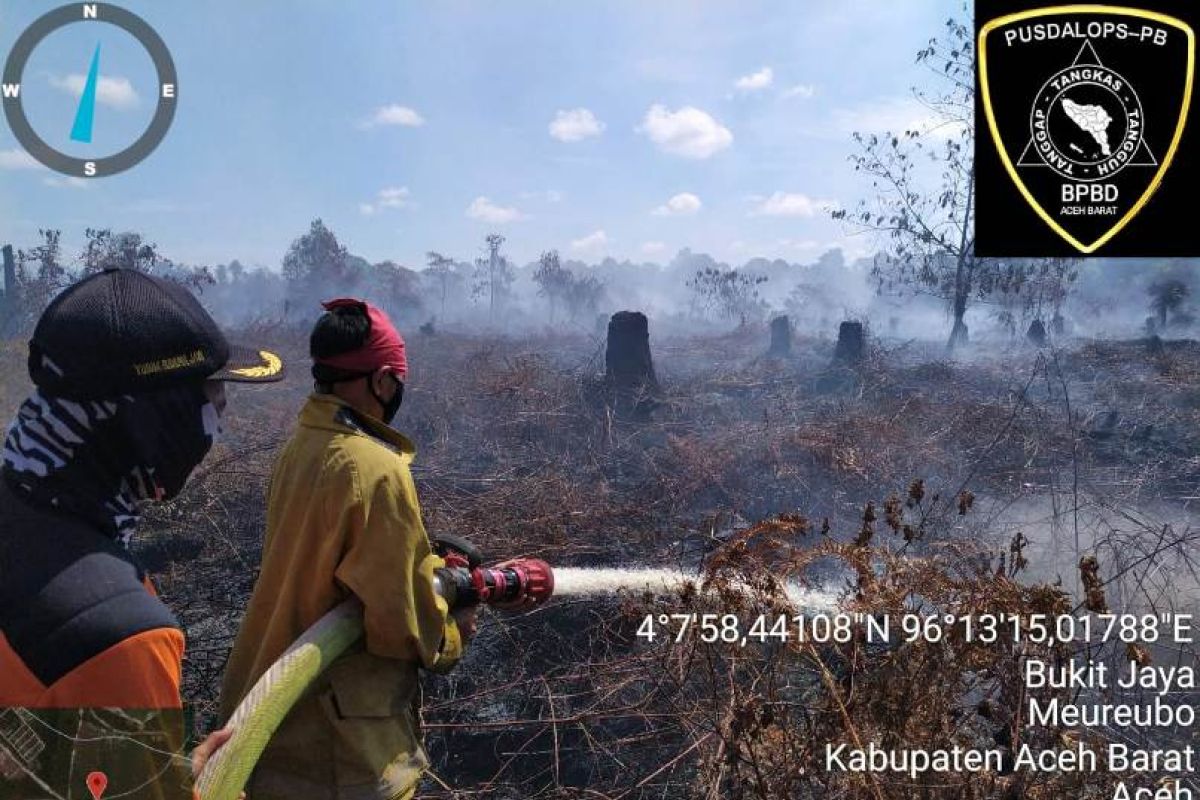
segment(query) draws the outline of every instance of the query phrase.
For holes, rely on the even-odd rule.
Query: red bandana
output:
[[[382,368],[391,368],[402,381],[407,375],[407,362],[404,342],[386,314],[378,308],[364,301],[342,297],[322,304],[327,311],[342,307],[360,305],[366,309],[370,323],[370,331],[366,342],[357,350],[327,358],[316,359],[318,363],[350,372],[370,373]]]

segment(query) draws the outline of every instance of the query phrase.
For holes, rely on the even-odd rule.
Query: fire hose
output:
[[[258,679],[225,726],[233,731],[230,739],[209,759],[197,781],[198,796],[203,800],[237,800],[268,742],[289,712],[313,682],[364,633],[361,602],[352,597],[322,616]],[[519,606],[530,600],[541,601],[551,596],[554,586],[553,571],[546,562],[536,559],[519,559],[491,567],[483,567],[481,554],[472,544],[458,537],[446,536],[433,540],[434,550],[446,564],[435,572],[435,588],[444,597],[451,611],[482,604],[503,608]]]

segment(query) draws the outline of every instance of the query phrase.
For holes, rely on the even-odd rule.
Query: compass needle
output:
[[[71,140],[88,143],[92,142],[92,137],[100,51],[101,44],[98,42],[94,51],[85,85],[79,102],[70,136]]]
[[[114,4],[86,2],[64,5],[43,14],[21,33],[4,62],[0,77],[0,104],[10,128],[23,149],[41,164],[63,174],[77,178],[107,177],[127,170],[150,155],[167,134],[175,114],[179,86],[173,58],[165,43],[155,30],[136,14]],[[149,124],[135,140],[113,153],[101,156],[66,152],[53,146],[35,130],[25,112],[21,79],[30,56],[40,43],[60,29],[77,24],[85,26],[115,26],[131,36],[148,54],[154,70],[157,100]],[[137,96],[128,80],[110,71],[118,67],[122,50],[108,51],[108,77],[102,78],[100,72],[101,43],[106,40],[113,44],[106,34],[95,34],[96,43],[86,78],[73,74],[65,81],[52,80],[52,85],[69,88],[73,93],[79,89],[78,103],[68,140],[95,146],[94,133],[96,104],[99,99],[120,110],[137,106]],[[118,137],[111,132],[101,138],[101,144],[110,144]],[[103,124],[120,131],[123,126],[110,124],[107,113]]]

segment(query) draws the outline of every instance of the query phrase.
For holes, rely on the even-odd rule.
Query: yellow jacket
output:
[[[336,661],[290,713],[270,743],[248,787],[252,800],[304,797],[319,800],[402,798],[411,796],[428,761],[421,744],[419,667],[441,673],[449,671],[462,655],[462,641],[445,602],[433,589],[434,571],[445,563],[431,551],[410,471],[414,450],[410,440],[377,421],[361,416],[333,395],[313,394],[300,413],[298,429],[282,451],[271,477],[261,570],[226,669],[221,700],[222,719],[227,719],[257,679],[312,623],[353,593],[364,603],[365,641]]]

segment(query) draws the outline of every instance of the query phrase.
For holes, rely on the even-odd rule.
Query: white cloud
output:
[[[702,206],[701,200],[694,194],[685,192],[674,195],[664,204],[653,209],[651,213],[657,216],[676,216],[691,215],[697,213]]]
[[[604,230],[600,229],[582,237],[582,238],[571,241],[570,246],[572,251],[586,255],[598,255],[603,253],[606,249],[609,243],[608,237]]]
[[[646,241],[640,247],[641,253],[647,256],[655,256],[660,255],[666,252],[667,247],[665,243],[660,241]]]
[[[554,138],[563,142],[576,142],[589,137],[598,136],[605,130],[606,125],[595,117],[591,110],[584,108],[578,108],[570,110],[559,110],[548,126],[549,134]]]
[[[378,194],[378,206],[386,208],[399,208],[407,205],[410,192],[407,187],[389,187],[381,190]]]
[[[773,82],[773,72],[772,68],[768,66],[764,66],[758,71],[748,75],[743,76],[737,79],[734,84],[735,88],[742,92],[756,92],[770,87]]]
[[[786,99],[795,98],[809,99],[815,95],[816,90],[814,85],[810,84],[797,84],[781,92],[781,97]]]
[[[503,224],[528,218],[524,214],[514,207],[508,207],[498,206],[485,196],[477,196],[466,210],[466,216],[492,224]]]
[[[390,104],[377,108],[370,117],[361,123],[359,127],[366,129],[382,126],[418,127],[425,124],[425,120],[415,109],[397,104]]]
[[[127,110],[135,108],[140,104],[140,98],[128,79],[123,77],[99,76],[96,86],[96,102],[118,110]],[[52,86],[67,92],[77,97],[81,97],[86,84],[86,76],[76,73],[63,77],[51,76],[49,80]]]
[[[756,198],[759,202],[758,206],[751,212],[751,216],[804,217],[813,217],[838,206],[834,201],[813,199],[802,193],[792,193],[777,191],[765,198]]]
[[[360,214],[370,216],[383,209],[390,208],[403,208],[410,205],[410,190],[406,187],[387,187],[378,192],[373,203],[359,203]]]
[[[22,149],[16,148],[0,151],[0,169],[10,170],[29,169],[42,169],[43,165]]]
[[[645,134],[663,151],[686,158],[705,159],[730,146],[733,140],[732,132],[704,111],[688,105],[672,112],[660,104],[655,104],[647,111],[643,123],[637,130]]]
[[[848,108],[836,109],[831,116],[838,133],[845,134],[859,132],[864,134],[889,132],[897,134],[912,130],[942,138],[950,138],[961,132],[963,125],[959,122],[947,123],[936,113],[911,96],[899,96],[880,99]]]

